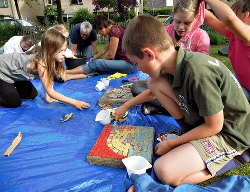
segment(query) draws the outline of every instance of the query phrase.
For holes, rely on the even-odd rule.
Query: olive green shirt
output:
[[[250,109],[249,104],[245,96],[239,83],[235,77],[225,65],[218,60],[202,53],[186,51],[186,52],[179,48],[177,59],[176,72],[172,78],[173,88],[185,117],[186,122],[194,126],[198,126],[204,122],[204,117],[214,115],[223,109],[224,117],[224,125],[221,134],[230,145],[235,149],[239,151],[246,150],[250,145]]]

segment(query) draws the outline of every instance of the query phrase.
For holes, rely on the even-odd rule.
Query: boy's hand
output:
[[[115,120],[118,120],[123,118],[127,110],[126,108],[121,106],[122,107],[120,107],[116,109],[115,110]]]
[[[90,107],[90,104],[82,101],[77,100],[74,105],[74,106],[80,110],[82,110],[82,109]]]
[[[163,155],[165,154],[174,148],[172,144],[173,139],[167,139],[169,140],[164,140],[157,144],[155,148],[155,154],[159,155]]]

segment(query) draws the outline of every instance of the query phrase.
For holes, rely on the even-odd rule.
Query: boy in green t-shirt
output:
[[[174,47],[172,40],[166,32],[163,25],[157,20],[151,16],[147,15],[140,15],[131,20],[127,27],[123,39],[123,49],[132,62],[137,64],[138,69],[150,75],[148,89],[116,110],[115,115],[117,119],[121,118],[130,107],[150,100],[156,97],[167,110],[177,121],[181,127],[185,129],[180,137],[162,141],[156,146],[155,153],[162,156],[155,162],[154,167],[155,172],[158,178],[165,184],[177,186],[183,183],[190,183],[194,184],[202,182],[215,176],[216,172],[219,170],[235,156],[240,154],[250,147],[250,133],[249,129],[250,115],[250,109],[246,98],[237,80],[234,76],[221,62],[214,58],[201,53],[186,51]]]

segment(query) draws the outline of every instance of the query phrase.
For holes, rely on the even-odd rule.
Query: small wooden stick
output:
[[[10,156],[10,155],[14,150],[20,142],[22,139],[22,134],[23,133],[19,132],[15,139],[13,141],[11,145],[5,152],[3,155],[6,156]]]

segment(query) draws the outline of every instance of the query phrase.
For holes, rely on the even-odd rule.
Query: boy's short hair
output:
[[[81,23],[80,27],[80,31],[84,34],[90,35],[88,34],[90,34],[92,30],[92,26],[89,22],[85,21]]]
[[[21,40],[21,42],[22,42],[31,47],[34,43],[34,41],[32,37],[33,36],[28,35],[24,35]]]
[[[173,41],[172,40],[169,36],[164,27],[162,23],[150,15],[143,14],[136,17],[131,20],[126,28],[125,33],[123,37],[122,46],[124,52],[128,54],[134,55],[142,59],[143,55],[142,48],[147,47],[152,47],[156,48],[159,52],[169,49],[170,47],[174,47]]]

